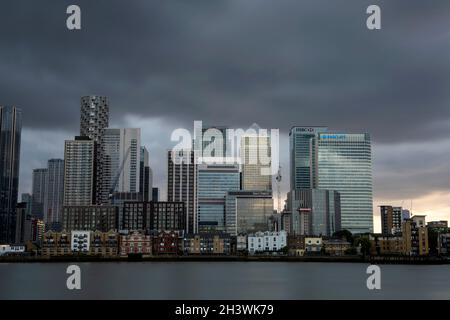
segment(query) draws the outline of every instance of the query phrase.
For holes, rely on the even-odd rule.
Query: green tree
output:
[[[369,255],[370,255],[371,243],[368,237],[362,236],[361,236],[355,240],[355,244],[356,246],[360,246],[361,250],[361,252],[364,256]]]
[[[333,235],[334,238],[339,238],[343,240],[345,240],[351,244],[355,243],[354,242],[354,238],[351,232],[347,230],[340,230],[333,233]]]

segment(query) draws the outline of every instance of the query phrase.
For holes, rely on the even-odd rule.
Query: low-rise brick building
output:
[[[156,236],[153,237],[153,255],[177,255],[182,253],[182,237],[180,236],[180,232],[176,231],[159,231]]]
[[[41,254],[44,256],[59,256],[70,255],[72,254],[71,249],[71,239],[70,241],[71,234],[67,232],[57,232],[49,231],[44,233],[41,247]]]
[[[119,251],[121,256],[126,256],[136,254],[140,254],[143,256],[148,256],[152,254],[152,237],[149,235],[139,231],[135,231],[128,234],[120,236],[120,249]]]
[[[184,254],[193,255],[230,255],[231,251],[231,238],[229,234],[225,233],[202,233],[198,234],[191,234],[184,236],[183,249]]]
[[[341,256],[345,255],[347,250],[351,248],[351,244],[348,242],[344,240],[340,239],[330,239],[326,240],[323,240],[323,246],[325,253],[325,254],[333,256]]]

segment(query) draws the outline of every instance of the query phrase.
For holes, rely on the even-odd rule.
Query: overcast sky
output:
[[[79,132],[80,97],[89,94],[109,96],[111,127],[142,127],[143,141],[149,150],[156,186],[166,189],[165,150],[172,147],[169,134],[177,127],[192,129],[194,119],[210,124],[245,128],[256,122],[263,128],[279,128],[281,132],[281,157],[284,178],[283,193],[288,190],[288,129],[294,125],[327,125],[333,130],[371,133],[373,144],[375,209],[381,202],[409,207],[412,198],[414,212],[428,215],[428,219],[450,219],[450,7],[449,1],[291,0],[232,0],[176,1],[172,0],[88,1],[38,1],[2,0],[0,6],[0,104],[20,106],[24,117],[20,175],[20,192],[31,192],[31,169],[45,166],[49,158],[62,157],[64,140],[71,138]],[[77,3],[82,9],[82,31],[69,31],[66,27],[66,6]],[[366,27],[366,7],[376,3],[382,8],[382,30],[369,32]]]

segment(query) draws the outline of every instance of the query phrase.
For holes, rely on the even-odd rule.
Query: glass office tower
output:
[[[234,236],[240,234],[244,234],[253,233],[259,231],[269,231],[269,219],[273,213],[273,200],[271,191],[251,191],[241,190],[227,192],[226,202],[227,232]]]
[[[321,236],[332,236],[335,231],[339,231],[341,227],[340,193],[332,190],[316,189],[296,189],[287,193],[287,210],[292,213],[292,233],[298,235]]]
[[[19,172],[20,150],[22,119],[22,112],[19,108],[7,106],[0,106],[0,243],[12,243],[15,241],[16,217],[16,209],[18,193]]]
[[[316,137],[313,138],[311,146],[311,159],[313,179],[313,188],[332,190],[339,191],[341,199],[341,227],[355,233],[360,233],[373,232],[373,210],[372,187],[372,171],[371,142],[369,134],[318,133]]]
[[[304,127],[296,126],[291,128],[289,133],[290,153],[290,170],[291,174],[290,179],[290,190],[311,188],[311,177],[310,170],[311,172],[310,155],[310,147],[311,139],[316,136],[317,133],[327,131],[327,127]]]
[[[198,189],[197,193],[198,199],[197,203],[198,205],[198,228],[199,232],[221,231],[226,231],[227,222],[225,211],[225,197],[228,191],[237,191],[240,187],[239,165],[207,165],[203,164],[198,166]]]

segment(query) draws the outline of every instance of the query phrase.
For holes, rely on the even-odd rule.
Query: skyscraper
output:
[[[168,153],[168,187],[167,198],[169,202],[184,202],[186,209],[186,217],[187,233],[197,233],[197,198],[196,194],[197,190],[197,166],[195,162],[195,152],[190,150],[185,150],[177,152],[170,150]]]
[[[271,159],[271,151],[270,136],[259,136],[257,132],[256,134],[247,134],[241,137],[241,151],[240,151],[242,166],[242,190],[272,190]]]
[[[96,155],[96,148],[97,144],[92,140],[87,137],[75,137],[75,140],[69,140],[65,141],[65,149],[64,190],[64,206],[85,206],[95,204],[95,194],[96,176],[95,171],[96,167],[96,163],[95,159]]]
[[[236,235],[252,233],[260,231],[270,231],[269,220],[273,213],[273,206],[272,191],[252,191],[240,190],[238,191],[228,191],[225,199],[226,211],[226,232],[234,236]]]
[[[341,199],[341,227],[355,233],[360,233],[373,232],[373,211],[372,188],[372,168],[371,143],[369,134],[319,133],[313,138],[311,148],[312,180],[314,188],[339,191]]]
[[[199,164],[198,167],[197,201],[198,229],[199,232],[221,231],[226,232],[227,224],[225,210],[225,197],[228,191],[238,191],[240,187],[239,165],[227,165]]]
[[[290,190],[311,188],[311,171],[310,146],[311,140],[318,133],[328,131],[327,127],[304,127],[296,126],[291,128],[289,135],[290,161]]]
[[[103,191],[108,194],[103,196],[109,198],[111,192],[119,192],[138,193],[140,189],[140,175],[141,157],[140,134],[140,129],[135,128],[112,129],[108,128],[104,130],[103,141],[103,161],[102,166],[104,174],[102,178],[103,184]]]
[[[46,191],[45,195],[44,204],[44,221],[47,227],[54,230],[59,230],[61,226],[62,215],[64,195],[64,159],[50,159],[48,162],[48,167]]]
[[[47,180],[48,174],[48,169],[46,168],[33,169],[32,182],[32,217],[42,220],[44,216],[44,203],[46,195]]]
[[[149,154],[146,148],[142,145],[140,155],[140,170],[139,191],[142,195],[142,201],[158,201],[157,199],[153,199],[152,194],[153,173],[149,165]]]
[[[292,233],[298,235],[321,236],[332,236],[335,231],[339,231],[341,228],[340,196],[338,192],[334,191],[319,189],[296,189],[289,192],[287,196],[287,210],[292,213],[292,224],[291,228]]]
[[[109,104],[107,98],[108,97],[92,95],[90,96],[85,96],[81,98],[80,130],[80,136],[87,136],[96,143],[95,170],[96,177],[95,178],[96,183],[95,188],[95,195],[94,202],[98,204],[109,202],[109,191],[103,179],[105,174],[103,166],[104,162],[104,136],[105,130],[109,125]]]
[[[19,108],[7,106],[0,106],[0,243],[11,243],[15,241],[16,217],[16,209],[18,193],[19,171],[20,153],[22,118],[22,112]]]

